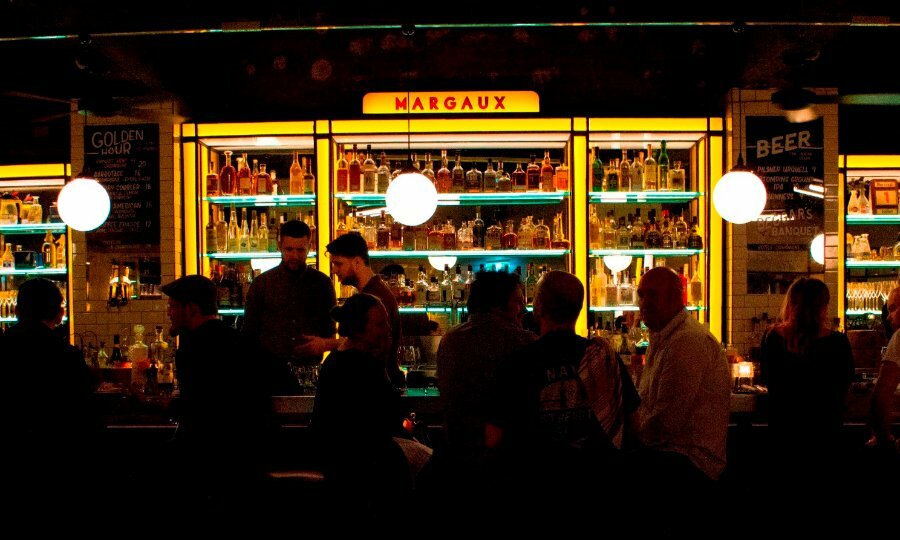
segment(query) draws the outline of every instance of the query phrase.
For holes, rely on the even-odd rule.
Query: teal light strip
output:
[[[845,311],[846,315],[850,316],[873,315],[881,315],[882,311],[880,310],[867,310],[849,309]]]
[[[846,260],[846,268],[868,268],[872,269],[883,268],[900,268],[900,261],[868,260]]]
[[[548,249],[544,250],[476,250],[428,251],[405,251],[401,250],[389,251],[369,251],[369,258],[424,258],[429,256],[467,258],[492,257],[559,257],[567,255],[570,251],[567,249]]]
[[[438,193],[438,206],[504,205],[543,204],[558,204],[569,195],[569,191],[559,191],[555,192],[467,193]],[[385,205],[385,194],[377,194],[337,193],[335,197],[351,205]]]
[[[261,195],[259,196],[220,196],[206,197],[205,200],[211,203],[226,205],[233,205],[237,207],[258,206],[315,206],[316,202],[316,195]]]
[[[399,306],[399,312],[402,313],[420,314],[431,313],[449,313],[455,310],[462,312],[467,312],[467,306],[459,306],[455,308],[447,306]],[[527,306],[526,311],[533,311],[533,306]]]
[[[11,316],[9,317],[0,317],[0,323],[14,323],[18,322],[18,320],[16,316]],[[63,322],[67,322],[68,320],[68,316],[63,316],[62,321]]]
[[[232,252],[210,252],[206,254],[207,258],[222,260],[239,260],[262,259],[281,259],[281,252],[240,252],[236,253]],[[317,255],[316,251],[308,252],[307,259],[315,259]]]
[[[590,203],[651,203],[655,202],[662,203],[666,202],[677,203],[689,202],[703,195],[703,192],[658,192],[649,191],[645,192],[591,192],[589,198]]]
[[[850,225],[880,225],[887,224],[900,225],[900,215],[896,214],[890,215],[855,215],[846,215],[846,223]]]
[[[621,306],[590,306],[590,312],[614,312],[618,311],[627,312],[634,312],[639,311],[639,306],[632,306],[625,305]],[[707,308],[704,306],[687,306],[684,308],[688,311],[701,311]]]
[[[218,312],[219,315],[244,315],[244,308],[227,308],[225,309],[219,309]]]
[[[67,272],[67,268],[29,268],[27,269],[17,269],[0,271],[0,275],[66,275]]]
[[[45,233],[49,231],[56,233],[62,233],[66,231],[66,227],[65,223],[44,223],[40,224],[20,224],[0,225],[0,233],[12,235],[21,234],[26,234]]]
[[[622,255],[643,256],[647,255],[662,256],[691,256],[703,253],[703,249],[625,249],[621,250],[611,249],[600,249],[598,250],[590,250],[590,257],[597,257],[611,255]]]

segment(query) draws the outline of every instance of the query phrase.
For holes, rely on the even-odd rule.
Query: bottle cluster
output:
[[[0,237],[0,246],[3,246],[3,251],[0,257],[0,273],[12,271],[18,269],[63,269],[67,268],[66,255],[66,234],[61,234],[55,240],[51,231],[46,231],[40,252],[33,249],[28,249],[22,244],[5,243],[1,234]]]
[[[440,150],[441,156],[439,163],[434,161],[430,152],[425,153],[425,162],[420,162],[415,152],[411,157],[413,167],[433,182],[438,193],[533,192],[537,191],[552,192],[569,190],[569,169],[564,160],[554,167],[549,150],[544,152],[543,160],[539,163],[535,154],[531,154],[529,163],[518,162],[513,170],[509,171],[502,161],[496,161],[496,168],[492,158],[488,158],[484,169],[479,169],[479,164],[473,161],[466,170],[461,159],[461,153],[457,151],[452,168],[448,158],[448,150]],[[404,163],[400,161],[390,162],[382,150],[377,165],[373,157],[371,145],[367,145],[366,153],[358,151],[358,145],[354,144],[351,149],[343,148],[336,166],[336,192],[341,193],[385,193],[391,182],[401,174]]]
[[[660,149],[655,159],[652,145],[648,144],[646,154],[642,150],[633,152],[633,159],[629,159],[629,151],[622,148],[622,157],[613,159],[605,165],[601,158],[599,147],[595,147],[591,159],[591,191],[596,192],[680,191],[686,191],[688,184],[685,171],[682,167],[682,161],[670,160],[665,141],[661,141]]]
[[[258,213],[257,209],[251,209],[249,219],[247,213],[247,208],[241,208],[239,221],[236,207],[231,205],[229,220],[225,220],[224,210],[213,206],[210,210],[210,218],[206,228],[206,244],[208,252],[235,253],[278,252],[278,234],[280,227],[287,219],[287,214],[282,214],[278,223],[273,215],[270,219],[266,212]],[[313,210],[305,216],[299,211],[295,219],[305,222],[309,226],[311,233],[309,245],[315,246],[317,230]]]
[[[596,266],[591,270],[590,289],[590,305],[596,307],[617,307],[638,306],[638,297],[637,292],[640,274],[636,275],[632,281],[629,270],[618,272],[607,272],[604,268],[601,260],[597,259]],[[703,284],[697,271],[689,278],[689,265],[685,264],[683,268],[679,268],[677,272],[682,282],[682,300],[685,306],[700,307],[704,305]]]
[[[616,218],[612,210],[607,211],[606,217],[601,217],[595,207],[591,207],[589,218],[589,244],[591,250],[606,249],[703,249],[703,241],[699,231],[697,216],[693,217],[689,226],[682,213],[673,219],[668,210],[662,210],[662,219],[658,221],[656,217],[656,209],[648,210],[648,218],[646,222],[642,219],[640,207],[634,213]]]
[[[29,224],[40,224],[45,222],[45,216],[42,203],[40,201],[40,196],[29,194],[25,195],[24,199],[20,199],[18,192],[6,192],[0,195],[0,225]],[[56,201],[52,201],[48,218],[54,222],[60,222],[58,210]]]
[[[436,307],[464,307],[468,299],[470,289],[476,275],[473,269],[473,265],[469,264],[464,271],[462,265],[456,265],[455,272],[446,264],[442,272],[427,273],[423,265],[419,265],[416,279],[402,278],[391,285],[400,306]],[[545,264],[539,268],[533,263],[528,263],[526,276],[522,276],[521,267],[516,267],[513,273],[518,275],[525,291],[527,304],[532,304],[538,280],[550,269]],[[478,272],[486,272],[485,265],[480,263]],[[510,272],[507,264],[503,269],[494,271]]]
[[[252,169],[246,152],[237,158],[237,167],[232,165],[232,150],[224,151],[225,163],[217,175],[214,163],[210,162],[206,182],[206,196],[243,196],[315,194],[315,176],[312,171],[312,157],[299,157],[299,152],[294,151],[292,164],[289,170],[289,177],[288,181],[278,180],[275,170],[267,170],[267,163],[260,163],[258,159],[252,159]]]

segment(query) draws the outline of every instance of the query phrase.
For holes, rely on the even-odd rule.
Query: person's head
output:
[[[789,349],[796,351],[805,351],[807,346],[825,327],[828,319],[827,312],[830,300],[830,293],[825,283],[818,279],[813,278],[799,277],[789,287],[782,304],[781,312],[782,328],[784,328]]]
[[[201,275],[188,275],[162,286],[161,291],[168,296],[167,313],[171,324],[170,335],[178,335],[181,331],[194,329],[207,320],[217,317],[216,287],[213,281]]]
[[[510,320],[517,320],[523,314],[525,307],[524,291],[517,275],[504,272],[490,272],[482,271],[477,273],[471,286],[467,303],[467,308],[470,314],[489,313],[494,313],[502,316]]]
[[[387,313],[380,299],[370,294],[360,293],[349,297],[342,305],[332,308],[331,313],[332,318],[338,323],[338,335],[348,338],[348,345],[352,348],[364,351],[376,356],[384,354],[390,346],[390,339],[391,331]]]
[[[900,285],[892,290],[889,294],[887,302],[888,316],[888,321],[891,327],[896,331],[900,330]]]
[[[329,254],[332,270],[342,284],[347,285],[358,286],[360,282],[360,273],[363,269],[368,267],[369,259],[367,243],[360,234],[347,233],[338,237],[327,245],[326,249]]]
[[[540,325],[542,334],[555,329],[569,329],[573,330],[584,301],[584,288],[580,281],[573,275],[566,272],[554,270],[544,275],[537,284],[534,303],[534,314]]]
[[[304,222],[297,220],[291,220],[281,225],[280,229],[279,250],[282,256],[282,262],[289,270],[296,271],[305,267],[308,252],[311,233],[310,229]]]
[[[62,293],[54,282],[44,278],[33,278],[22,283],[18,290],[16,309],[16,314],[20,322],[43,323],[53,328],[61,322],[64,312],[62,305],[63,299]]]
[[[662,330],[674,317],[684,309],[681,279],[676,272],[666,267],[655,267],[646,272],[641,278],[638,288],[638,292],[640,313],[645,325],[652,331]]]

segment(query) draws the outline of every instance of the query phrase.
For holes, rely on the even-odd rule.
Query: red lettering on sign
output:
[[[505,111],[505,106],[502,101],[504,101],[506,96],[494,96],[495,101],[495,105],[494,110],[500,109],[504,109]]]
[[[467,108],[472,111],[473,107],[473,106],[468,96],[466,96],[459,110],[463,110]]]
[[[448,110],[454,110],[456,107],[456,102],[455,98],[451,97],[447,97],[444,101],[444,108]]]
[[[438,102],[438,98],[433,96],[429,98],[429,109],[432,110],[439,110]]]
[[[404,112],[407,108],[407,98],[395,98],[395,110],[404,110]]]
[[[417,97],[413,103],[411,108],[414,110],[418,109],[419,110],[424,110],[424,106],[420,98]]]
[[[484,110],[488,108],[490,98],[487,96],[481,97],[483,96],[480,96],[476,99],[478,99],[478,105],[479,109]]]

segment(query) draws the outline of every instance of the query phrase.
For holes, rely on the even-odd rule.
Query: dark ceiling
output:
[[[436,4],[398,2],[357,11],[345,3],[256,1],[230,13],[219,3],[190,2],[167,3],[23,1],[5,0],[0,8],[0,105],[6,118],[0,139],[0,162],[55,161],[69,159],[68,101],[76,99],[89,116],[126,112],[150,99],[176,98],[181,116],[195,121],[240,121],[359,117],[363,95],[369,91],[483,89],[534,90],[540,94],[542,115],[669,116],[722,114],[727,88],[837,87],[841,95],[860,93],[900,93],[900,79],[893,75],[891,63],[900,43],[900,6],[885,8],[874,2],[801,2],[760,0],[751,7],[702,9],[672,2],[557,2],[522,14],[523,4],[472,2]],[[900,123],[900,107],[840,106],[842,152],[900,152],[893,128]]]

